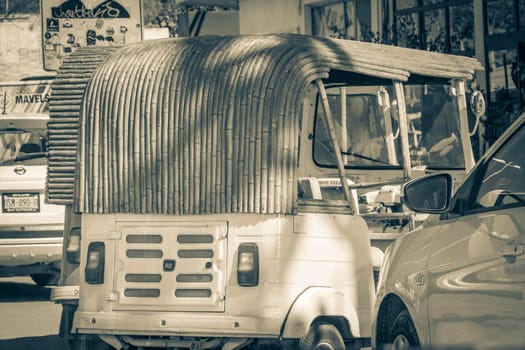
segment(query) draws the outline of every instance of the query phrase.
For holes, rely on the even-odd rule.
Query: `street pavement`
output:
[[[37,286],[27,277],[15,277],[11,278],[0,278],[0,350],[69,350],[68,342],[58,336],[61,311],[61,307],[49,301],[51,289]],[[361,350],[370,350],[368,347]]]
[[[51,289],[37,286],[27,277],[13,277],[11,278],[0,278],[0,350],[69,350],[68,342],[57,336],[60,320],[61,307],[49,301]]]

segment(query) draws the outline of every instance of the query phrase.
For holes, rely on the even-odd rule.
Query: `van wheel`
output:
[[[56,285],[59,279],[60,275],[57,273],[37,273],[35,274],[31,274],[30,276],[31,278],[37,285],[42,287],[50,285]]]
[[[343,339],[337,328],[331,324],[313,324],[310,328],[307,334],[300,340],[299,345],[300,350],[345,350],[345,345]]]
[[[388,334],[383,349],[398,350],[404,350],[419,349],[420,347],[419,340],[412,320],[407,310],[401,310],[394,319],[392,325],[388,331]]]
[[[110,345],[103,341],[95,335],[72,335],[69,340],[69,344],[70,350],[107,350],[114,349]]]

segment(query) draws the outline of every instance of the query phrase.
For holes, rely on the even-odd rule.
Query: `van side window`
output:
[[[521,127],[491,158],[487,160],[483,177],[479,183],[479,189],[475,198],[474,204],[474,208],[494,208],[520,205],[525,205],[525,151],[525,128]]]

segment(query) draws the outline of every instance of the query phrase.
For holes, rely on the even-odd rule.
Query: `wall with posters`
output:
[[[0,82],[10,81],[14,81],[31,76],[36,76],[49,75],[49,73],[43,70],[40,46],[41,41],[40,28],[40,18],[36,15],[17,15],[12,17],[8,20],[0,21]]]
[[[82,47],[118,45],[128,44],[142,40],[142,25],[141,0],[124,0],[119,1],[109,0],[42,0],[41,5],[42,27],[42,46],[44,66],[45,70],[57,70],[65,56]]]

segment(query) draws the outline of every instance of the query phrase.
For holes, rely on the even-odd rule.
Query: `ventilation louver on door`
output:
[[[162,222],[157,224],[120,222],[117,226],[122,238],[119,242],[116,266],[116,287],[120,296],[115,308],[123,310],[133,310],[208,311],[224,311],[225,274],[227,246],[226,237],[227,227],[226,223],[170,223]]]

